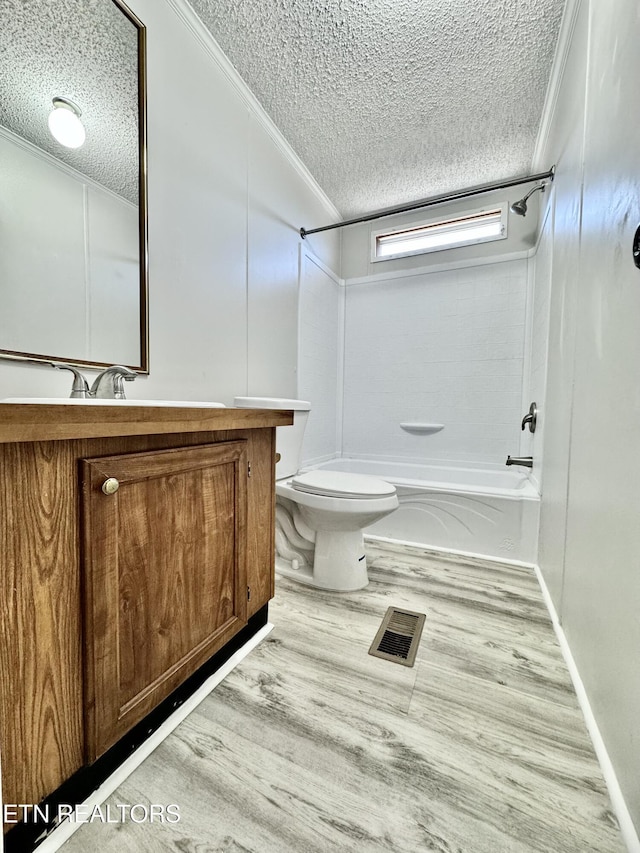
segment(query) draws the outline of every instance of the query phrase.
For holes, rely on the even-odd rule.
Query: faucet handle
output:
[[[71,365],[66,363],[49,362],[50,365],[56,369],[63,370],[67,370],[73,373],[74,376],[70,398],[85,398],[90,396],[90,392],[87,380],[80,371]]]
[[[536,402],[532,402],[529,409],[529,413],[522,418],[521,427],[523,432],[526,424],[529,424],[529,429],[531,433],[535,433],[537,420],[537,415],[538,411]]]

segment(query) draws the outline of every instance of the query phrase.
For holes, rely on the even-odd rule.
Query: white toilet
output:
[[[299,473],[303,437],[311,406],[309,402],[291,399],[259,397],[235,397],[235,407],[251,408],[294,409],[294,425],[276,428],[276,446],[281,458],[276,467],[276,572],[312,586],[338,591],[350,591],[364,588],[368,583],[368,579],[362,530],[395,510],[399,504],[394,485],[374,477],[320,469]]]

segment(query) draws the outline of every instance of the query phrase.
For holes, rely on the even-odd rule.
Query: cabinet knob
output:
[[[105,495],[111,495],[118,491],[119,487],[119,481],[115,478],[111,477],[111,478],[106,479],[102,485],[102,490]]]

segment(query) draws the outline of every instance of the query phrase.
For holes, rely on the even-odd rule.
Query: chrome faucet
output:
[[[507,466],[515,465],[532,468],[533,466],[533,457],[516,457],[508,456],[506,462]]]
[[[136,379],[137,374],[125,366],[119,365],[115,365],[107,368],[98,375],[90,388],[89,393],[91,397],[103,399],[126,399],[124,387],[124,381],[132,381]]]
[[[48,362],[53,368],[64,370],[68,370],[74,374],[74,378],[70,398],[126,399],[124,388],[124,381],[133,381],[138,374],[123,365],[115,365],[107,368],[98,375],[90,388],[86,379],[80,371],[71,365],[64,363]]]

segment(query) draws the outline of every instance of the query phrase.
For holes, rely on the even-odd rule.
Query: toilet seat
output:
[[[308,494],[346,499],[370,500],[393,496],[396,492],[395,487],[391,484],[372,476],[324,470],[316,470],[294,476],[291,481],[291,485],[295,490]]]

